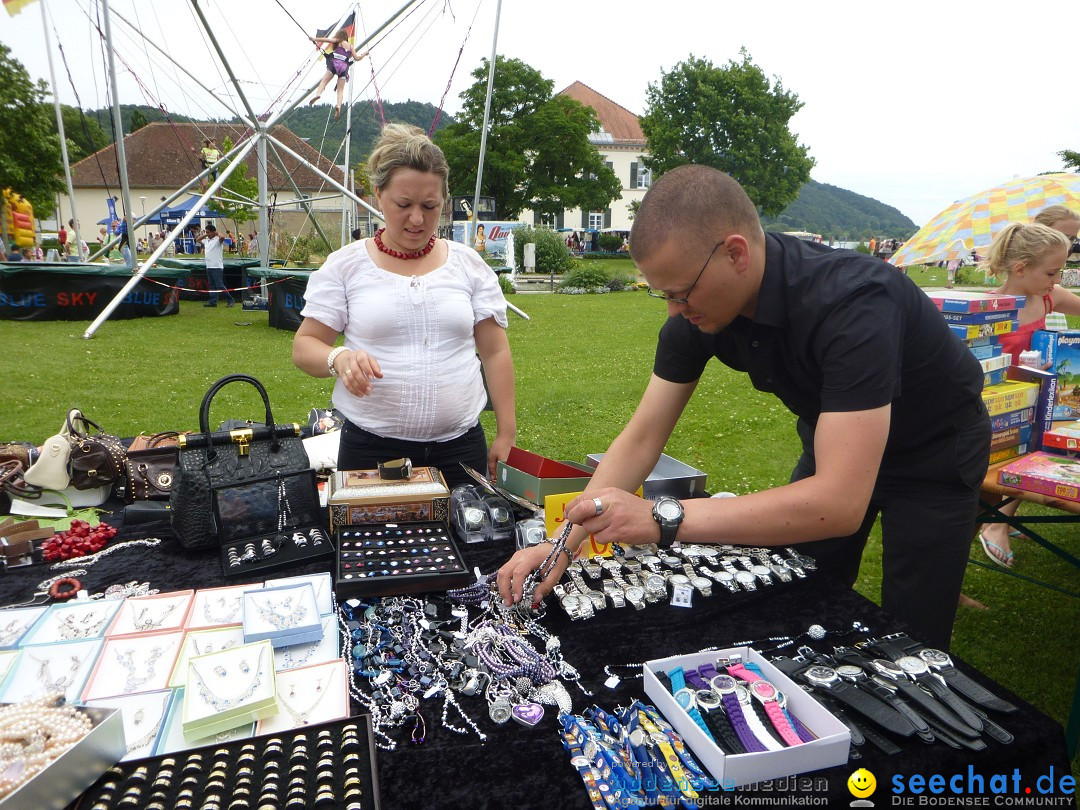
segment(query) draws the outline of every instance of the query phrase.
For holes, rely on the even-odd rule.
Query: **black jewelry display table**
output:
[[[581,671],[583,684],[596,694],[588,699],[573,684],[568,686],[577,713],[594,702],[607,709],[643,696],[640,679],[624,680],[615,691],[604,686],[604,665],[638,662],[774,636],[801,634],[813,623],[832,631],[847,630],[857,620],[878,635],[907,629],[871,602],[824,575],[812,574],[806,580],[763,588],[756,594],[697,596],[690,610],[657,603],[642,610],[608,608],[590,620],[572,623],[558,606],[551,608],[543,624],[560,637],[566,660]],[[398,750],[379,752],[379,777],[384,808],[590,808],[584,786],[558,739],[552,708],[536,728],[491,723],[483,698],[461,698],[461,704],[488,738],[450,734],[440,723],[441,700],[423,702],[428,738],[421,746],[408,743],[410,727],[390,730]],[[864,767],[875,775],[878,787],[871,799],[879,807],[893,804],[892,780],[899,775],[906,785],[912,776],[961,775],[964,786],[981,775],[988,804],[993,804],[992,777],[1002,775],[1008,796],[1040,800],[1064,796],[1056,787],[1069,768],[1062,728],[1031,706],[960,662],[959,667],[996,694],[1021,707],[1016,714],[991,716],[1016,736],[1010,746],[988,741],[986,751],[974,752],[905,739],[902,753],[889,757],[868,743],[861,748],[862,757],[847,765],[727,793],[705,795],[715,805],[733,805],[750,796],[775,804],[811,803],[823,806],[847,806],[853,799],[845,783],[855,768]],[[113,544],[138,536],[162,536],[164,541],[154,549],[138,547],[102,559],[79,578],[92,594],[110,585],[138,579],[162,590],[224,586],[216,550],[184,552],[165,529],[157,533],[125,531]],[[0,575],[0,605],[28,599],[37,583],[57,573],[44,564]],[[512,548],[487,546],[464,546],[467,563],[489,572],[507,558]],[[315,563],[277,576],[325,571],[328,563]],[[1053,768],[1054,792],[1043,797],[1037,788]],[[452,714],[449,721],[462,725]]]

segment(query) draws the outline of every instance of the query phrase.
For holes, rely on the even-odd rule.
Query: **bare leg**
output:
[[[980,533],[989,548],[989,552],[1008,566],[1012,566],[1010,531],[1010,526],[1005,523],[990,523],[982,525]],[[1002,513],[1010,517],[1016,514],[1020,503],[1017,499],[999,508]]]
[[[337,93],[337,101],[335,113],[335,118],[339,118],[343,101],[343,97],[346,80],[344,77],[339,77],[337,83],[336,89]]]
[[[335,75],[329,70],[325,72],[325,73],[318,86],[314,95],[308,103],[310,106],[315,104],[331,80]]]

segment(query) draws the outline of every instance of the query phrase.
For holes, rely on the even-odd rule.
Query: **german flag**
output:
[[[338,31],[342,29],[346,30],[350,44],[355,44],[355,11],[350,13],[340,25],[328,27],[323,29],[317,29],[316,37],[330,37]],[[332,51],[332,47],[328,45],[327,49]]]
[[[3,0],[4,7],[10,16],[14,16],[20,12],[24,7],[30,4],[34,0]]]

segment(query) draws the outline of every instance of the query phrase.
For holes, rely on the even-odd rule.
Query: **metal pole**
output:
[[[313,226],[323,240],[330,246],[331,242],[319,223],[311,206],[311,201],[304,198],[291,174],[286,167],[282,158],[276,147],[271,143],[270,145],[276,161],[295,192],[298,201],[304,208],[312,222]]]
[[[130,191],[127,169],[123,127],[118,94],[118,85],[116,75],[114,50],[112,44],[109,7],[108,0],[103,0],[102,7],[108,57],[110,84],[112,92],[115,144],[120,180],[125,224],[126,222],[129,250],[131,250],[131,240],[134,234],[134,226],[135,218],[131,210]]]
[[[268,131],[264,130],[257,134],[258,189],[259,209],[259,228],[257,236],[259,240],[258,244],[260,264],[261,267],[269,267],[270,239],[270,228],[267,202],[268,190],[266,141],[270,137]]]
[[[196,12],[216,52],[221,63],[225,69],[234,88],[241,100],[252,122],[256,122],[258,118],[248,101],[244,93],[209,24],[198,4],[197,0],[191,0],[192,5]]]
[[[349,186],[349,163],[351,139],[351,117],[353,102],[353,82],[348,82],[349,103],[346,114],[346,128],[344,150],[343,185]],[[342,199],[341,224],[341,247],[345,246],[349,238],[348,234],[347,199],[344,195]],[[354,8],[354,20],[360,20],[359,7],[357,4]]]
[[[80,250],[81,238],[80,226],[76,211],[76,206],[65,133],[62,117],[61,105],[58,97],[54,66],[51,51],[51,46],[47,23],[45,0],[41,1],[41,9],[45,46],[48,62],[61,149],[71,217],[74,224],[75,256],[81,260],[81,254]],[[62,210],[57,206],[61,221],[58,225],[63,226]]]
[[[141,264],[131,278],[117,294],[103,311],[94,321],[83,335],[84,340],[91,338],[99,327],[103,324],[134,286],[141,280],[149,268],[163,255],[177,233],[181,232],[203,206],[215,193],[255,145],[250,139],[237,156],[237,160],[225,168],[216,179],[169,234],[159,247]]]
[[[329,175],[311,163],[280,141],[267,133],[266,137],[277,147],[306,166],[332,186],[340,191],[347,197],[376,216],[379,220],[383,220],[382,214],[376,209]]]
[[[496,61],[497,42],[502,0],[497,1],[496,14],[486,94],[484,115],[481,135],[480,152],[473,203],[473,215],[474,223],[478,221],[479,201],[484,164],[490,115],[490,110]],[[468,234],[466,238],[473,238],[475,234]]]

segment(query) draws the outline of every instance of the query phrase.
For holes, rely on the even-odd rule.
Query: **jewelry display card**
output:
[[[244,591],[262,588],[264,583],[251,583],[243,585],[228,586],[219,588],[200,589],[196,591],[187,624],[187,629],[198,629],[236,624],[242,621],[242,596]]]
[[[9,649],[17,647],[20,640],[30,629],[35,622],[49,610],[48,606],[34,606],[0,611],[0,649]]]
[[[740,647],[666,658],[647,662],[643,666],[644,690],[654,705],[680,734],[693,753],[725,790],[744,785],[847,764],[851,733],[845,726],[807,693],[752,648]],[[796,746],[761,752],[727,755],[711,741],[654,673],[659,670],[670,672],[680,667],[687,670],[735,657],[756,664],[765,678],[787,697],[786,707],[817,738]]]
[[[242,624],[198,630],[190,630],[186,632],[169,681],[169,687],[182,687],[186,685],[187,665],[190,658],[233,648],[245,644]]]
[[[101,639],[24,646],[18,661],[12,668],[3,686],[0,702],[9,703],[40,698],[51,692],[62,692],[66,701],[74,703],[78,701],[84,684],[92,669],[102,646]]]
[[[278,711],[275,688],[272,648],[268,640],[189,658],[186,691],[183,713],[183,733],[186,738],[194,740],[231,729],[270,716]]]
[[[304,582],[300,584],[248,591],[244,595],[243,622],[245,641],[250,642],[269,639],[275,648],[311,642],[321,639],[323,630],[314,590],[310,582]]]
[[[335,589],[342,597],[384,596],[431,591],[442,591],[469,585],[475,579],[468,570],[448,528],[442,522],[428,521],[424,522],[371,524],[343,527],[337,532],[338,548]]]
[[[107,709],[117,709],[122,713],[124,734],[127,752],[121,762],[153,755],[175,695],[172,689],[151,692],[97,699],[84,702],[86,706]]]
[[[261,735],[282,732],[315,724],[349,717],[349,698],[346,662],[339,658],[322,664],[308,666],[279,673],[276,680],[277,698],[280,712],[259,722],[257,734]]]
[[[167,688],[170,675],[185,633],[181,631],[165,631],[161,632],[106,638],[101,654],[83,692],[82,701],[158,690]]]
[[[110,769],[81,796],[80,807],[107,810],[136,807],[203,808],[232,806],[253,808],[324,807],[345,810],[380,810],[380,801],[374,742],[369,715],[358,715],[347,719],[271,735],[257,740],[217,741],[197,749],[173,751],[147,759],[121,763]],[[51,806],[44,802],[25,806]]]
[[[61,604],[54,604],[21,639],[21,645],[33,644],[33,645],[86,639],[101,638],[109,624],[121,607],[121,600],[84,601],[76,600]]]
[[[279,672],[315,664],[325,663],[340,656],[340,636],[336,614],[321,618],[323,634],[320,640],[308,643],[274,648],[275,669]]]
[[[180,629],[184,627],[193,600],[194,590],[187,590],[149,596],[131,597],[122,601],[121,607],[107,632],[109,636],[128,635],[152,631]]]
[[[7,675],[21,654],[21,650],[8,650],[6,651],[0,651],[0,684],[2,684]]]
[[[183,734],[183,707],[186,689],[182,687],[173,690],[174,696],[164,728],[158,738],[155,754],[159,756],[189,749],[212,745],[219,746],[229,742],[251,738],[255,732],[255,723],[251,722],[240,726],[193,740],[188,740]]]
[[[312,585],[318,607],[319,615],[325,616],[335,613],[335,608],[333,598],[333,580],[331,574],[327,573],[316,574],[266,580],[264,587],[269,588],[308,583]]]

